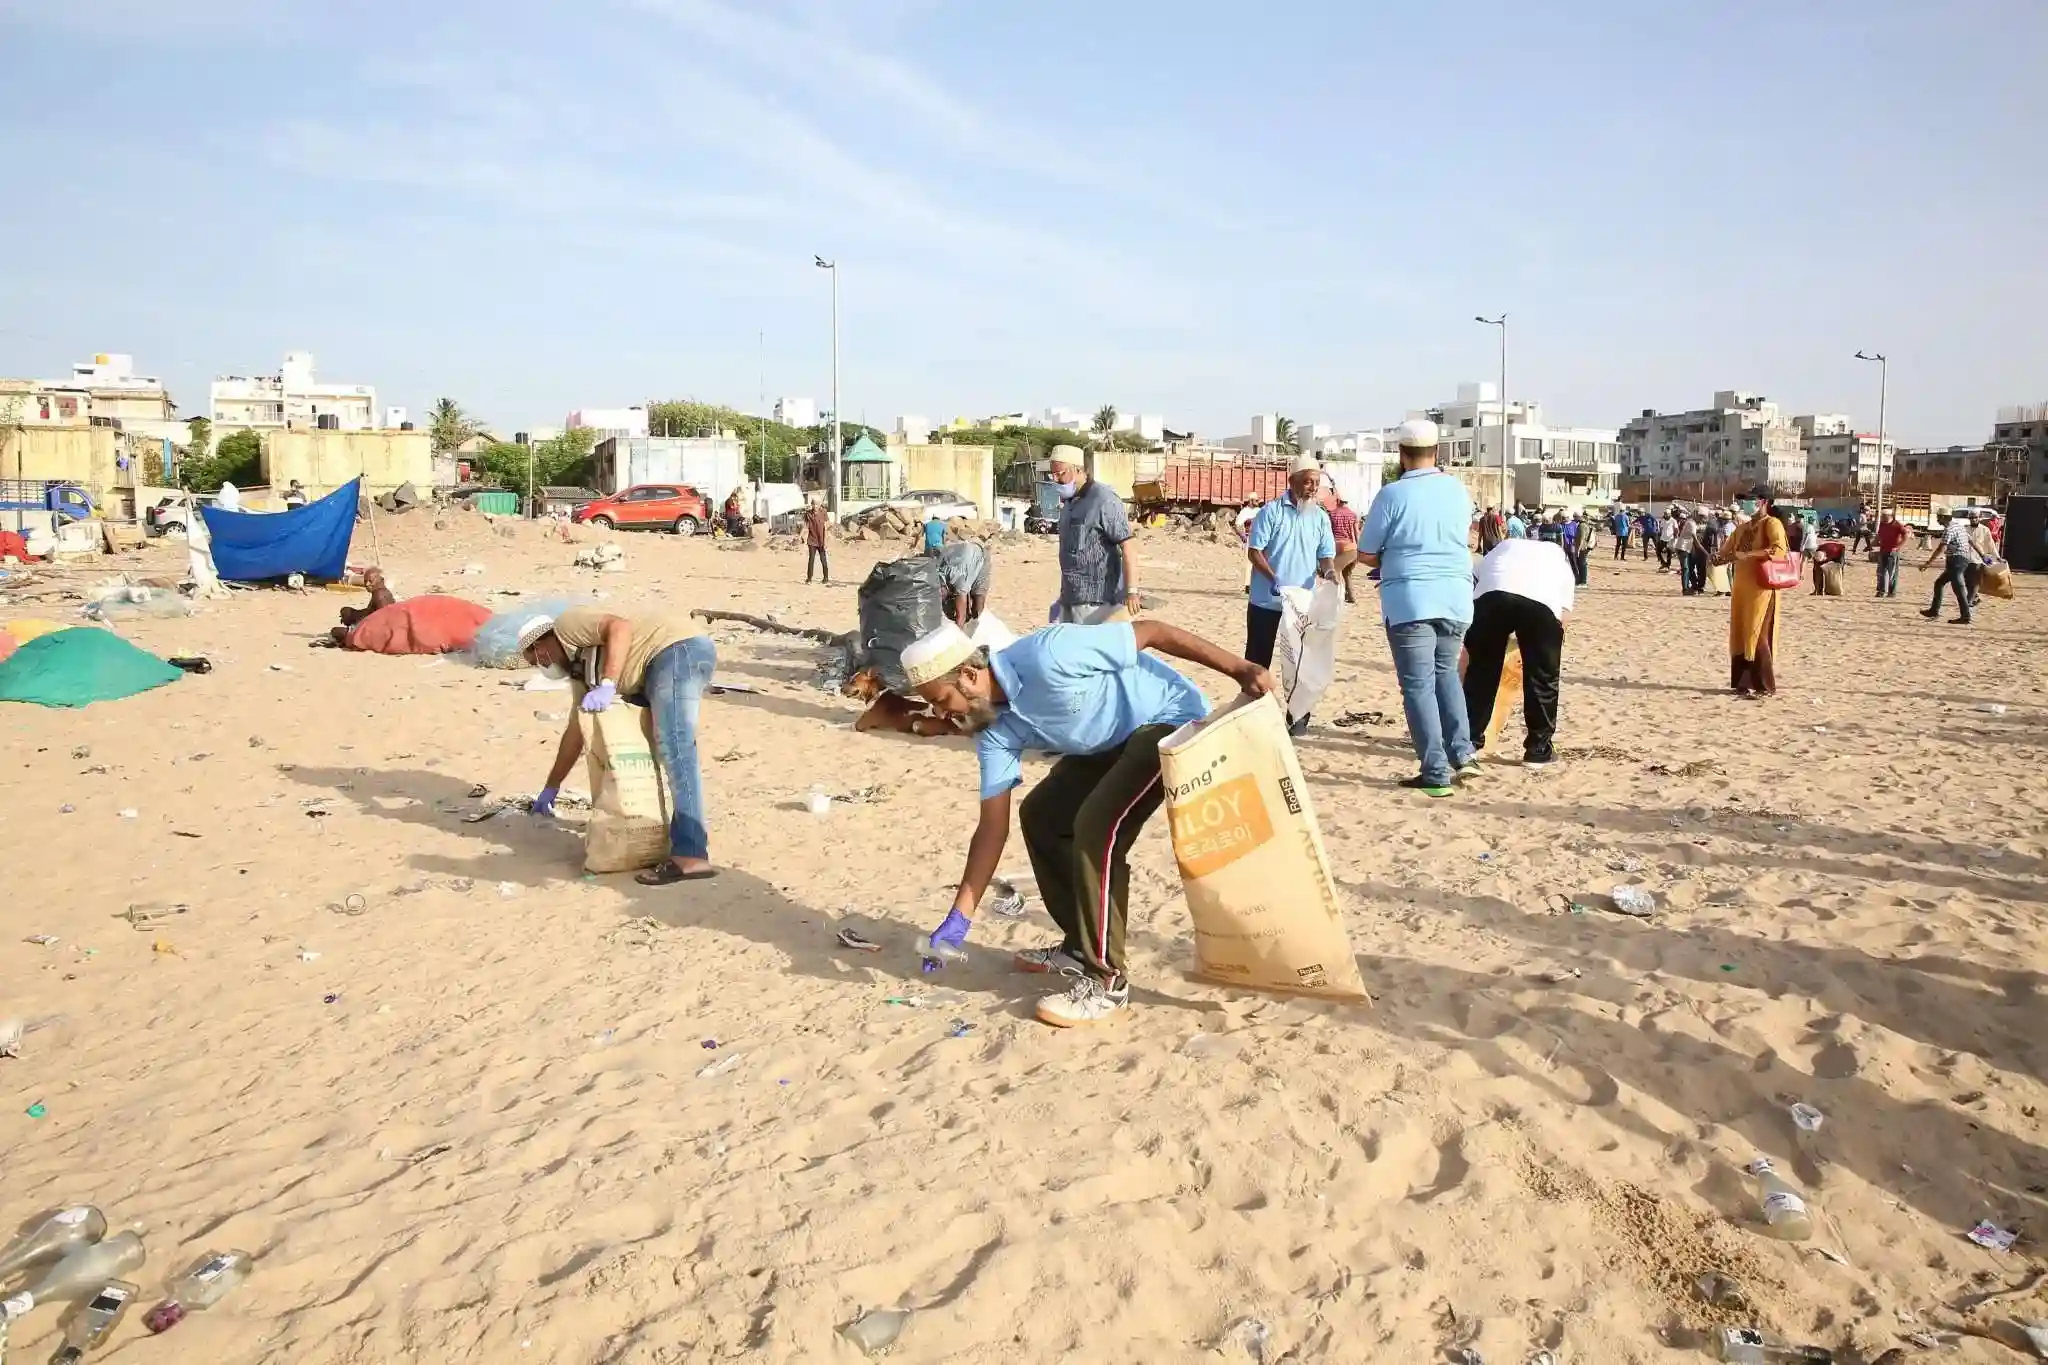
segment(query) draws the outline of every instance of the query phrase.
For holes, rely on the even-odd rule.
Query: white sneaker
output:
[[[1129,1001],[1128,983],[1121,977],[1110,983],[1087,973],[1075,977],[1070,988],[1065,993],[1043,997],[1037,1007],[1037,1016],[1043,1022],[1056,1027],[1069,1027],[1103,1022],[1125,1009]]]
[[[1013,958],[1013,970],[1031,974],[1082,973],[1084,969],[1082,962],[1061,946],[1020,951]]]

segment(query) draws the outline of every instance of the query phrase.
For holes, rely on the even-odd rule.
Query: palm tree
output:
[[[1096,412],[1093,423],[1093,431],[1099,444],[1107,445],[1114,428],[1117,416],[1116,409],[1111,405],[1104,405]]]
[[[1299,453],[1299,448],[1294,420],[1284,416],[1278,416],[1275,421],[1274,433],[1275,437],[1275,445],[1281,453],[1291,457]]]
[[[457,449],[479,433],[480,428],[477,423],[466,414],[452,398],[442,397],[435,403],[430,416],[430,433],[434,453],[443,453]]]

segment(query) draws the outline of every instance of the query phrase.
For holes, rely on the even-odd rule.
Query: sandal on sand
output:
[[[717,876],[717,870],[713,868],[690,872],[681,871],[672,860],[665,860],[656,866],[642,871],[635,876],[635,881],[642,885],[654,887],[671,885],[680,882],[712,879]]]

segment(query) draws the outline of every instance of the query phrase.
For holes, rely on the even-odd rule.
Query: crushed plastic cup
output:
[[[807,795],[805,805],[809,813],[815,816],[823,816],[829,812],[833,803],[833,797],[819,789],[814,789]]]
[[[1609,894],[1615,911],[1633,917],[1646,918],[1655,914],[1657,907],[1654,895],[1642,887],[1626,884],[1613,886]]]
[[[1271,1336],[1270,1329],[1261,1319],[1246,1317],[1235,1321],[1226,1328],[1220,1346],[1239,1346],[1253,1362],[1264,1365]]]
[[[1816,1133],[1821,1129],[1825,1121],[1825,1115],[1814,1106],[1801,1102],[1792,1104],[1789,1109],[1790,1116],[1796,1127],[1803,1133],[1809,1134]]]
[[[855,1320],[839,1328],[839,1333],[869,1356],[877,1356],[889,1350],[899,1338],[911,1316],[909,1310],[895,1309],[875,1309],[864,1313]]]
[[[1182,1055],[1198,1059],[1227,1059],[1241,1055],[1245,1045],[1245,1039],[1241,1033],[1224,1033],[1198,1032],[1186,1038],[1178,1050]]]

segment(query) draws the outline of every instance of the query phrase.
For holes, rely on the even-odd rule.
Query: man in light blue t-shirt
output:
[[[1473,503],[1461,482],[1436,468],[1438,432],[1435,422],[1417,419],[1403,424],[1398,438],[1402,476],[1381,489],[1366,520],[1359,542],[1361,561],[1379,566],[1381,607],[1403,698],[1404,711],[1421,772],[1400,785],[1436,797],[1450,796],[1454,779],[1478,773],[1458,665],[1465,631],[1473,617],[1473,570],[1468,538]]]
[[[1146,650],[1187,660],[1232,678],[1250,695],[1277,691],[1269,671],[1165,622],[1145,618],[1133,623],[1048,626],[990,655],[949,622],[902,651],[903,670],[921,697],[978,739],[980,815],[950,911],[928,940],[933,953],[962,953],[967,933],[1008,839],[1012,791],[1022,783],[1021,757],[1028,748],[1063,755],[1020,805],[1019,822],[1041,896],[1063,935],[1059,945],[1018,953],[1012,963],[1021,972],[1070,975],[1071,985],[1039,1002],[1038,1018],[1060,1027],[1099,1022],[1121,1011],[1129,1001],[1124,957],[1129,851],[1143,825],[1163,802],[1158,745],[1178,727],[1207,715],[1209,703],[1191,681]]]
[[[1288,495],[1268,501],[1253,519],[1247,541],[1247,556],[1251,564],[1245,658],[1262,667],[1270,667],[1283,615],[1279,590],[1283,587],[1313,588],[1318,577],[1334,579],[1336,547],[1332,523],[1319,498],[1322,467],[1311,455],[1298,455],[1290,465]],[[1309,718],[1305,715],[1291,724],[1292,734],[1305,732]]]

